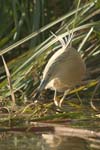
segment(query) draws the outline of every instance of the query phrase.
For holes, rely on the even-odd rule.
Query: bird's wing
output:
[[[56,71],[59,71],[57,70],[61,71],[59,70],[61,65],[61,64],[65,62],[68,57],[69,53],[68,51],[66,54],[66,51],[63,52],[59,54],[58,52],[58,54],[56,53],[51,57],[46,66],[43,73],[43,79],[47,80],[47,81],[51,79],[51,77],[52,79],[55,73],[56,75]]]

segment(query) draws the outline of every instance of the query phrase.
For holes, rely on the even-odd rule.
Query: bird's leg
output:
[[[63,96],[60,100],[59,105],[60,108],[62,104],[62,103],[66,96],[69,92],[70,90],[69,89],[65,91]]]
[[[54,97],[54,103],[56,106],[60,106],[59,105],[57,98],[57,90],[55,88]]]

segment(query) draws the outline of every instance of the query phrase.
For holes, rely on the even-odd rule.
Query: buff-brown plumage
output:
[[[64,47],[64,45],[61,49],[54,53],[54,54],[49,60],[43,72],[43,77],[37,92],[38,94],[41,90],[46,89],[50,89],[55,90],[55,93],[57,92],[58,91],[64,91],[64,92],[80,83],[84,75],[85,74],[86,68],[85,64],[80,55],[73,47]],[[60,105],[56,99],[56,94],[55,94],[54,99],[55,104],[60,106],[63,100],[63,98],[60,103]]]

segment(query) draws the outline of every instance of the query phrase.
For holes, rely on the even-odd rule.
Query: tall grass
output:
[[[54,48],[60,47],[59,43],[49,32],[53,30],[58,35],[62,37],[68,36],[69,32],[74,32],[74,37],[72,41],[72,45],[80,52],[82,56],[85,60],[87,65],[88,74],[85,79],[93,79],[98,80],[99,74],[100,62],[99,64],[100,54],[100,36],[99,31],[100,23],[99,19],[100,9],[98,1],[92,1],[85,3],[81,3],[79,8],[71,9],[75,7],[73,7],[66,13],[61,16],[56,17],[52,19],[52,18],[49,19],[48,24],[46,24],[45,17],[45,1],[38,0],[34,3],[32,3],[36,1],[20,1],[16,0],[12,1],[8,0],[8,1],[1,0],[2,4],[2,8],[0,5],[0,9],[3,10],[0,19],[2,23],[0,26],[1,30],[0,31],[0,39],[1,37],[0,46],[1,50],[0,51],[0,56],[2,56],[8,61],[7,65],[10,72],[12,86],[14,90],[14,93],[19,93],[22,95],[31,95],[33,89],[35,89],[38,84],[40,76],[42,71],[43,66],[47,61],[46,57],[47,59],[48,53],[54,52]],[[9,90],[8,85],[7,79],[5,74],[5,70],[3,66],[2,60],[0,60],[2,65],[0,67],[0,96],[4,99],[11,94]],[[74,17],[77,12],[77,18]],[[75,21],[75,25],[73,29],[73,27]],[[53,10],[48,10],[51,11]]]

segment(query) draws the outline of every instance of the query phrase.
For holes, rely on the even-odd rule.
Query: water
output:
[[[25,133],[19,133],[14,132],[10,133],[2,133],[0,136],[0,150],[100,150],[100,139],[90,138],[82,138],[70,136],[66,136],[54,134],[48,133],[36,134],[27,132]]]
[[[78,110],[73,112],[68,110],[68,107],[67,109],[69,113],[65,117],[64,115],[64,119],[58,118],[56,121],[56,119],[48,121],[44,123],[39,123],[29,122],[23,125],[22,127],[17,123],[19,125],[14,124],[12,129],[12,126],[8,132],[7,127],[7,123],[5,127],[0,125],[0,150],[100,150],[100,114],[97,112],[91,111],[93,110],[85,108],[85,109]],[[19,124],[22,125],[22,123]]]

